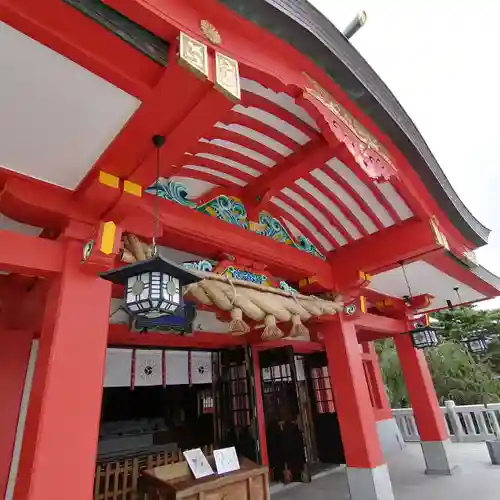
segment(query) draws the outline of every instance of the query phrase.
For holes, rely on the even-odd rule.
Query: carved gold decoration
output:
[[[324,105],[362,142],[365,147],[373,150],[390,165],[394,167],[393,161],[390,157],[388,152],[384,146],[357,120],[350,113],[313,79],[307,73],[302,73],[310,83],[305,86],[305,90],[313,97],[319,101]]]
[[[227,95],[230,99],[237,100],[241,100],[241,94],[239,73],[238,62],[235,60],[223,54],[216,52],[216,88]]]
[[[222,39],[217,29],[211,23],[206,20],[200,20],[200,28],[203,34],[212,44],[217,45],[221,45]]]
[[[436,217],[434,216],[429,220],[430,224],[434,237],[436,244],[446,249],[446,250],[450,250],[449,244],[447,239],[445,235],[440,231],[438,222]]]
[[[204,77],[208,77],[208,58],[206,45],[181,32],[179,38],[180,42],[179,59],[179,63],[199,75]]]

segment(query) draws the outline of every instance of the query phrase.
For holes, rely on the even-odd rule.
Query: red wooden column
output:
[[[346,321],[340,316],[336,319],[322,326],[322,330],[329,368],[346,460],[348,480],[352,500],[394,500],[392,486],[378,437],[376,423],[363,366],[362,353],[358,343],[354,322]]]
[[[261,461],[262,465],[269,465],[266,430],[263,400],[262,381],[259,357],[259,352],[255,346],[252,346],[252,356],[253,370],[256,404],[256,411],[258,438]]]
[[[94,275],[84,274],[80,263],[82,252],[81,243],[66,243],[61,274],[51,284],[40,339],[39,349],[27,417],[14,500],[45,500],[62,495],[73,500],[88,500],[92,497],[103,382],[103,374],[106,352],[111,284]]]
[[[446,450],[449,438],[443,413],[439,406],[432,378],[426,360],[422,351],[415,348],[410,335],[395,335],[395,342],[416,423],[420,436],[422,449],[426,463],[426,472],[430,474],[451,474],[453,468],[450,464]]]
[[[11,466],[21,406],[33,337],[33,332],[0,329],[0,399],[1,403],[0,420],[0,498],[4,498]]]

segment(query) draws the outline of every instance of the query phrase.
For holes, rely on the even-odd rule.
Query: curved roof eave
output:
[[[417,128],[393,94],[373,69],[335,26],[322,14],[305,0],[254,0],[250,2],[243,0],[218,0],[240,15],[282,38],[325,70],[348,94],[364,113],[368,115],[393,142],[408,160],[440,207],[454,225],[467,240],[478,246],[486,245],[490,231],[474,217],[457,195]]]

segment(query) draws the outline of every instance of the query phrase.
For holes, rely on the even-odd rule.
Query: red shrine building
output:
[[[448,434],[423,353],[411,332],[419,328],[426,341],[436,341],[426,323],[429,312],[499,296],[500,280],[477,263],[473,250],[487,243],[489,231],[474,218],[453,190],[419,132],[385,84],[348,41],[325,17],[303,0],[44,0],[0,0],[1,123],[0,146],[0,373],[0,494],[9,500],[133,498],[142,469],[181,458],[180,449],[235,446],[239,454],[269,466],[271,482],[310,481],[314,473],[336,464],[346,464],[352,500],[394,499],[385,459],[403,446],[385,391],[373,341],[394,338],[418,427],[428,473],[449,474]],[[154,270],[158,260],[172,267],[171,275]],[[170,314],[143,315],[149,307],[162,307]],[[161,303],[147,300],[161,289]],[[155,277],[170,277],[156,286]]]

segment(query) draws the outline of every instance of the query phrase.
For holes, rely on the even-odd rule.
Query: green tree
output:
[[[426,356],[440,403],[443,404],[445,400],[452,399],[458,404],[477,404],[500,401],[500,383],[489,364],[473,357],[469,354],[465,347],[455,341],[447,340],[437,347],[426,351]],[[408,407],[410,404],[401,368],[395,347],[391,340],[386,340],[378,344],[380,364],[392,408]]]

